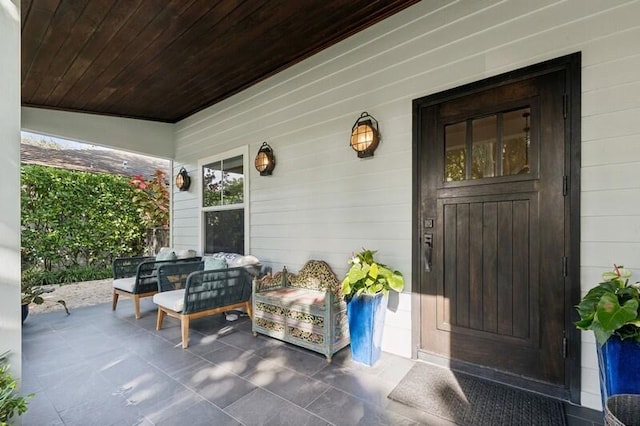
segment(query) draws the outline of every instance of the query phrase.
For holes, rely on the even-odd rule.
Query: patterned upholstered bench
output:
[[[340,293],[340,283],[329,266],[324,261],[309,260],[297,275],[290,273],[286,269],[273,275],[268,275],[259,280],[253,280],[253,319],[252,328],[254,336],[260,333],[324,354],[329,362],[335,353],[350,343],[349,337],[346,305]]]

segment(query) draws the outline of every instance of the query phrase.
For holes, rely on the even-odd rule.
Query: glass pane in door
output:
[[[502,163],[503,175],[513,175],[526,173],[530,172],[529,158],[530,144],[530,109],[529,107],[508,112],[503,113],[503,154]]]
[[[466,121],[445,126],[445,175],[444,177],[446,182],[457,181],[461,181],[466,179]]]
[[[477,179],[496,176],[497,117],[496,114],[478,119],[474,119],[472,128],[473,134],[472,157],[472,179]]]

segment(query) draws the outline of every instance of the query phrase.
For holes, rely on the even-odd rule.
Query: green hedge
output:
[[[92,274],[91,270],[106,270],[115,257],[139,254],[144,250],[144,226],[132,201],[134,190],[127,177],[60,169],[34,165],[23,165],[21,169],[21,210],[23,267],[36,267],[47,271],[70,270],[74,272],[58,272],[64,276],[62,282],[69,280],[71,275],[76,276],[85,266],[84,274]]]

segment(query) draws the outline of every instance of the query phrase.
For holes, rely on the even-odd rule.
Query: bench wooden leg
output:
[[[165,312],[162,309],[158,308],[157,319],[156,329],[159,330],[162,328],[163,321],[165,316]]]
[[[133,296],[134,302],[134,306],[135,318],[138,319],[140,318],[140,296],[136,294],[134,295]]]
[[[182,343],[183,350],[187,348],[189,343],[189,327],[190,319],[188,315],[182,315],[181,318]]]
[[[119,295],[114,288],[113,290],[112,303],[112,310],[115,311],[116,309],[117,304],[119,296]]]

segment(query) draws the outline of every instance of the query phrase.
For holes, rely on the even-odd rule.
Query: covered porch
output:
[[[56,385],[46,381],[49,357],[66,366],[68,356],[88,368],[101,355],[102,369],[131,359],[134,365],[148,349],[175,343],[173,326],[157,335],[151,315],[139,323],[112,313],[106,307],[83,309],[62,322],[46,317],[30,319],[24,330],[20,326],[20,129],[172,159],[175,176],[183,166],[192,178],[192,188],[186,192],[173,187],[171,246],[207,251],[205,218],[211,206],[202,206],[205,168],[226,159],[242,157],[247,188],[244,194],[244,249],[279,271],[284,265],[296,271],[309,259],[324,259],[342,277],[348,258],[362,247],[379,250],[383,262],[391,264],[406,275],[405,291],[393,300],[388,312],[382,348],[386,351],[383,367],[364,371],[336,358],[336,364],[305,372],[296,364],[280,365],[285,376],[324,388],[320,395],[341,395],[346,406],[371,407],[383,420],[382,425],[423,420],[387,401],[385,394],[418,357],[419,350],[430,351],[418,318],[433,313],[422,310],[415,298],[435,296],[424,291],[422,232],[427,222],[415,223],[422,202],[416,191],[418,124],[414,121],[413,101],[454,88],[576,53],[579,56],[576,107],[567,115],[576,119],[567,128],[579,148],[568,154],[578,171],[567,190],[579,195],[566,222],[576,243],[561,259],[547,259],[558,273],[558,288],[564,288],[562,329],[549,339],[567,349],[559,351],[557,363],[567,368],[562,383],[555,383],[573,404],[601,410],[594,336],[576,331],[572,322],[579,297],[615,262],[640,271],[640,228],[637,227],[640,188],[637,172],[640,163],[640,1],[389,1],[390,6],[368,14],[367,5],[380,2],[362,1],[343,26],[332,24],[330,9],[323,25],[310,26],[316,43],[287,63],[248,71],[243,59],[267,65],[263,52],[237,49],[246,55],[234,58],[233,67],[212,74],[223,35],[202,29],[173,46],[168,28],[175,30],[181,12],[193,19],[204,12],[193,2],[179,10],[136,9],[144,22],[130,40],[144,42],[122,57],[115,45],[99,31],[86,52],[106,55],[89,65],[83,52],[85,36],[116,2],[90,2],[99,9],[84,8],[84,3],[0,0],[0,340],[14,355],[11,361],[26,390],[49,395]],[[342,423],[189,351],[158,351],[159,363],[178,364],[182,356],[324,423]],[[348,145],[353,121],[365,110],[379,120],[382,140],[373,158],[359,159]],[[246,323],[228,335],[220,333],[225,323],[209,323],[201,337],[267,363],[292,356],[271,355],[260,343],[254,348],[240,346],[247,336]],[[68,30],[85,12],[91,25],[78,27],[81,35],[71,38],[67,31],[45,38],[47,25],[38,32],[25,25],[28,15],[51,20]],[[260,176],[252,161],[265,140],[273,148],[278,163],[271,176]],[[141,364],[196,400],[203,396],[176,379],[175,372],[145,361]],[[34,404],[33,413],[56,414],[63,421],[69,402]],[[252,392],[234,398],[233,404],[204,407],[226,418],[252,425],[229,409]],[[116,403],[134,406],[127,420],[153,421],[153,411],[139,410],[122,393]],[[97,383],[113,391],[136,380],[127,370],[122,382],[112,383],[103,374],[97,373]],[[253,13],[245,10],[244,21],[229,15],[227,23],[239,32],[255,23]],[[91,335],[108,337],[106,330],[124,338],[108,340],[119,356]],[[176,84],[185,69],[201,72]],[[183,48],[201,42],[197,57]],[[227,76],[251,77],[233,86]],[[393,379],[378,380],[390,364]],[[125,37],[118,40],[123,53],[131,46]],[[170,62],[160,47],[168,47],[176,59]],[[277,41],[286,29],[260,41]],[[111,16],[111,25],[123,23],[118,13]],[[206,7],[224,7],[232,2],[207,3]],[[97,343],[98,354],[81,340]],[[21,47],[30,47],[33,55],[21,55]],[[270,50],[267,58],[280,57],[280,51]],[[566,178],[553,187],[562,193]],[[144,33],[143,30],[157,15],[158,21]],[[290,347],[284,352],[296,355],[301,352]],[[347,417],[366,423],[369,417]]]

